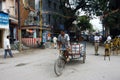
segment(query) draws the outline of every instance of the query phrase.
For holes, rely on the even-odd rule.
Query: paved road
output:
[[[58,77],[55,75],[53,67],[54,65],[54,63],[58,56],[57,52],[59,52],[55,49],[45,49],[43,50],[39,49],[35,49],[27,50],[18,54],[15,54],[14,58],[10,58],[4,59],[1,57],[0,58],[0,80],[120,80],[120,55],[113,55],[111,56],[111,60],[110,62],[107,58],[106,62],[103,57],[104,51],[103,47],[100,47],[100,52],[99,50],[100,55],[99,56],[95,56],[94,53],[94,49],[93,45],[89,44],[87,44],[87,54],[86,63],[84,64],[83,65],[81,61],[72,61],[66,65],[66,66],[62,75]]]

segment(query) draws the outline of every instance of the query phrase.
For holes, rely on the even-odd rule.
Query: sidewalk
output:
[[[0,51],[0,56],[4,55],[4,49],[1,48]],[[15,54],[19,53],[20,52],[16,50],[12,50],[12,53]]]

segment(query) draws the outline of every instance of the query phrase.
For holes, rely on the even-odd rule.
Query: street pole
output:
[[[42,0],[40,0],[40,33],[41,43],[42,41]]]
[[[21,27],[20,14],[20,0],[18,0],[18,33],[19,45],[19,51],[21,52],[22,51],[21,42]]]

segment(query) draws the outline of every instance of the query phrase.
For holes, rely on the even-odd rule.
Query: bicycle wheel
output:
[[[65,66],[65,61],[64,60],[59,58],[60,59],[57,59],[54,65],[54,71],[57,76],[60,76],[61,75],[63,70]]]

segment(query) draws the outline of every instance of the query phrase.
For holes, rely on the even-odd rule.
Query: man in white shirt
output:
[[[7,56],[7,51],[9,53],[10,57],[13,57],[11,50],[9,38],[11,37],[9,36],[8,35],[6,39],[5,37],[4,44],[4,52],[5,50],[4,58],[8,57]]]
[[[53,37],[54,48],[56,49],[57,47],[57,37]]]
[[[98,52],[99,46],[100,38],[97,32],[96,35],[94,37],[94,41],[95,51],[95,55],[99,55]]]
[[[110,43],[112,38],[111,37],[109,34],[106,41],[109,43]]]

